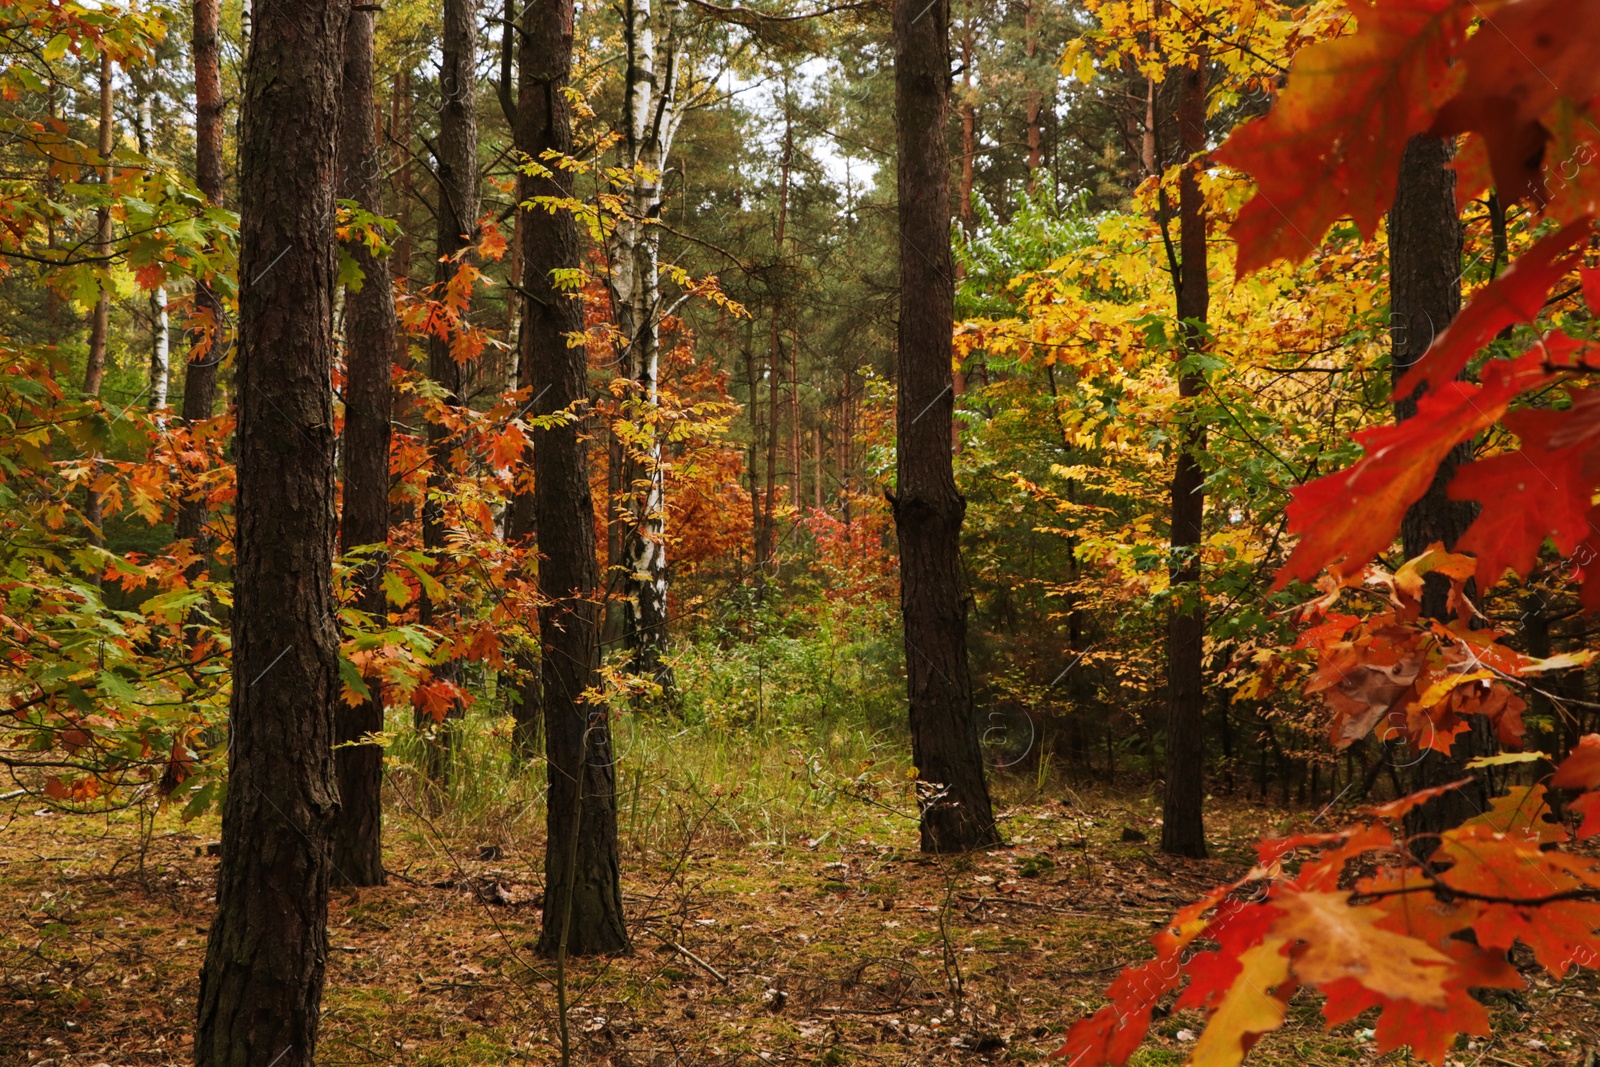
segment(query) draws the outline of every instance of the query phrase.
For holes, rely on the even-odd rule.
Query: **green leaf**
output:
[[[341,680],[351,691],[368,700],[372,699],[372,693],[357,667],[347,658],[341,655],[339,661],[339,667]]]
[[[410,588],[399,575],[391,571],[386,571],[383,576],[381,582],[382,587],[390,602],[399,607],[406,607],[413,598]]]

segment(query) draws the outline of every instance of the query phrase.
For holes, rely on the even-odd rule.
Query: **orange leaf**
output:
[[[1344,979],[1352,979],[1388,1000],[1403,999],[1434,1006],[1443,1005],[1446,996],[1441,983],[1451,970],[1449,958],[1425,941],[1381,927],[1378,923],[1388,917],[1382,909],[1369,905],[1350,905],[1348,892],[1289,892],[1275,899],[1285,915],[1274,925],[1274,932],[1284,938],[1305,943],[1293,953],[1293,972],[1304,982],[1320,986]]]
[[[1582,737],[1579,743],[1555,771],[1550,780],[1552,787],[1587,790],[1600,789],[1600,733],[1592,733]]]

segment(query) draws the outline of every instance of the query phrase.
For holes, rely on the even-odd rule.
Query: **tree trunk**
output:
[[[436,280],[439,299],[461,265],[457,257],[474,244],[479,206],[478,185],[478,138],[474,105],[477,55],[476,0],[444,0],[440,88],[439,133],[437,143],[437,209]],[[431,468],[422,524],[423,546],[438,568],[442,567],[447,540],[445,505],[453,480],[449,465],[451,433],[445,426],[430,422],[428,428]],[[464,367],[452,355],[452,338],[429,338],[428,375],[443,390],[447,406],[461,406],[465,380]],[[446,775],[464,705],[457,701],[447,710],[443,724],[436,724],[430,714],[417,710],[417,725],[438,731],[428,748],[428,774],[436,779]],[[437,604],[425,592],[419,599],[419,621],[425,626],[444,629],[455,605]],[[459,660],[437,665],[435,675],[458,684],[462,675]]]
[[[1037,174],[1043,163],[1042,128],[1039,121],[1042,110],[1043,93],[1035,88],[1028,92],[1025,103],[1026,132],[1028,151],[1027,161],[1028,173],[1028,191],[1031,195],[1036,189]],[[1027,77],[1031,81],[1039,75],[1033,65],[1038,51],[1037,18],[1035,8],[1036,0],[1025,0],[1024,9],[1025,55],[1027,59]]]
[[[901,598],[913,756],[918,772],[922,850],[929,852],[965,851],[998,844],[977,734],[966,641],[968,600],[962,585],[959,538],[966,503],[954,481],[951,443],[954,286],[950,244],[949,151],[946,136],[950,87],[949,0],[894,0],[893,19],[900,251],[900,313],[898,331],[897,488],[891,499],[900,551]]]
[[[972,197],[975,179],[976,137],[976,91],[972,75],[975,36],[970,14],[964,25],[961,43],[962,65],[962,90],[960,102],[962,155],[957,213],[964,233],[970,238],[974,220]]]
[[[540,951],[549,956],[607,954],[628,950],[620,884],[614,765],[607,706],[588,697],[599,690],[599,582],[586,431],[579,421],[538,432],[533,444],[533,522],[538,536],[542,689],[548,775],[546,884]],[[535,414],[547,415],[581,406],[589,399],[585,347],[569,345],[568,338],[583,329],[582,304],[554,284],[554,272],[580,266],[579,227],[573,214],[535,209],[525,213],[522,384],[533,395]],[[573,38],[573,0],[545,0],[529,5],[523,15],[517,134],[518,150],[526,159],[540,161],[551,151],[565,156],[573,150],[568,97]],[[552,167],[549,176],[521,175],[518,197],[523,203],[536,196],[572,197],[573,171]],[[523,698],[530,707],[539,698],[537,689]],[[527,512],[527,501],[518,499],[518,512]]]
[[[192,41],[196,111],[195,142],[197,187],[212,205],[222,205],[224,189],[223,156],[224,137],[219,34],[220,0],[194,0]],[[204,278],[196,279],[196,308],[209,312],[213,324],[208,337],[191,336],[180,415],[184,425],[190,427],[212,416],[216,395],[217,370],[225,353],[220,333],[225,318],[221,300]],[[201,499],[180,502],[174,527],[177,539],[189,541],[198,554],[204,555],[206,504]]]
[[[1455,201],[1455,173],[1448,165],[1453,152],[1450,141],[1416,136],[1406,147],[1388,226],[1391,298],[1391,369],[1395,382],[1424,354],[1437,334],[1445,329],[1461,309],[1460,276],[1464,241]],[[1435,541],[1452,547],[1475,517],[1475,504],[1449,499],[1445,489],[1458,467],[1471,459],[1472,443],[1463,441],[1445,458],[1426,494],[1406,511],[1401,529],[1404,554],[1408,559],[1424,553]],[[1480,717],[1474,717],[1474,729],[1458,736],[1449,756],[1427,749],[1413,766],[1409,784],[1412,789],[1430,788],[1469,776],[1464,764],[1492,746]],[[1404,823],[1409,836],[1434,833],[1453,827],[1487,808],[1488,793],[1480,784],[1445,794],[1409,812]],[[1447,619],[1448,581],[1438,574],[1425,577],[1422,614],[1443,621]],[[1416,414],[1416,395],[1399,400],[1393,408],[1397,422]]]
[[[677,58],[670,19],[671,5],[663,0],[628,0],[624,11],[627,60],[625,83],[623,163],[633,174],[627,217],[619,220],[610,249],[610,281],[619,332],[625,340],[624,369],[646,407],[657,405],[659,382],[659,227],[646,223],[659,217],[662,203],[661,177],[681,115],[676,104]],[[623,636],[632,675],[653,680],[669,695],[675,686],[667,656],[668,642],[666,527],[663,459],[660,436],[654,434],[640,457],[624,456],[620,487],[628,498],[620,553],[623,578]]]
[[[338,91],[346,8],[313,0],[277,0],[260,8],[252,30],[240,133],[241,191],[236,529],[230,758],[217,898],[200,985],[195,1057],[197,1067],[311,1067],[327,949],[325,925],[330,874],[330,835],[338,804],[332,747],[340,678],[332,574],[335,527],[335,447],[330,383],[334,354],[332,320],[337,271],[334,236]]]
[[[110,292],[102,285],[93,311],[83,390],[87,396],[99,396],[104,375],[109,335]],[[108,196],[115,171],[110,161],[114,146],[112,63],[109,53],[102,52],[100,65],[98,151],[102,161],[100,180]],[[87,493],[84,515],[90,544],[100,545],[103,541],[103,510],[100,495],[91,487]],[[95,254],[104,260],[111,255],[112,223],[110,205],[106,204],[97,209]]]
[[[152,320],[152,340],[150,376],[151,411],[160,413],[167,407],[170,369],[170,323],[168,309],[169,295],[165,286],[160,286],[151,293],[150,300]]]
[[[398,195],[397,218],[402,230],[393,247],[391,270],[397,279],[409,283],[414,249],[413,232],[413,210],[416,200],[413,182],[413,164],[411,149],[414,139],[414,103],[410,68],[402,66],[393,77],[389,135],[394,186]]]
[[[346,389],[344,507],[340,530],[340,551],[388,542],[389,514],[391,411],[391,367],[397,339],[396,311],[388,263],[359,239],[346,247],[364,275],[359,289],[347,289],[345,303]],[[381,847],[383,754],[381,745],[356,741],[383,729],[385,709],[380,678],[366,678],[372,697],[353,708],[342,704],[337,715],[335,760],[342,807],[333,834],[334,878],[343,884],[368,886],[384,884]],[[373,214],[382,215],[382,157],[377,137],[374,85],[374,12],[351,10],[344,43],[339,150],[342,195]],[[388,607],[381,584],[386,558],[378,554],[361,567],[360,609],[384,619]]]
[[[1171,565],[1172,600],[1168,620],[1168,726],[1161,848],[1182,856],[1205,857],[1206,849],[1203,823],[1204,713],[1203,645],[1205,618],[1199,551],[1202,537],[1204,473],[1199,459],[1205,448],[1205,427],[1183,407],[1183,426],[1172,486]],[[1180,236],[1181,260],[1177,302],[1185,356],[1197,355],[1206,344],[1202,327],[1210,310],[1206,233],[1207,222],[1197,163],[1186,163],[1180,175]],[[1179,124],[1186,154],[1191,158],[1205,151],[1206,70],[1204,57],[1182,70]],[[1200,396],[1205,384],[1200,372],[1186,369],[1179,371],[1179,395],[1184,401]]]

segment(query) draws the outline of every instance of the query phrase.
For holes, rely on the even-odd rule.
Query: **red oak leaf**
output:
[[[1287,510],[1291,531],[1300,534],[1300,542],[1274,581],[1275,590],[1295,579],[1310,580],[1325,567],[1340,578],[1354,574],[1389,546],[1407,508],[1425,494],[1441,461],[1455,445],[1495,423],[1516,395],[1546,379],[1543,354],[1536,350],[1515,360],[1490,363],[1485,369],[1482,387],[1455,380],[1423,395],[1416,415],[1396,425],[1377,427],[1354,435],[1367,454],[1351,468],[1298,487]]]
[[[1538,315],[1552,286],[1579,263],[1579,255],[1566,253],[1586,239],[1590,226],[1586,219],[1544,237],[1515,261],[1511,268],[1473,296],[1454,321],[1434,339],[1426,352],[1406,373],[1394,389],[1393,400],[1409,397],[1423,384],[1434,388],[1455,378],[1476,353],[1510,325],[1532,322]]]
[[[1449,63],[1463,43],[1472,19],[1497,4],[1449,0],[1392,0],[1381,5],[1351,4],[1360,27],[1355,34],[1304,48],[1295,56],[1288,84],[1268,114],[1242,125],[1214,155],[1220,163],[1251,173],[1258,191],[1239,213],[1230,231],[1239,246],[1237,269],[1241,277],[1282,257],[1297,261],[1311,253],[1332,223],[1351,216],[1364,234],[1371,234],[1392,203],[1405,143],[1433,123],[1435,112],[1454,94],[1463,72]]]

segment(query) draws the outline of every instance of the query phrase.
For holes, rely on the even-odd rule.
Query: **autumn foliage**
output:
[[[1562,759],[1523,751],[1521,679],[1573,665],[1512,652],[1483,617],[1476,601],[1508,572],[1526,579],[1549,541],[1590,609],[1600,606],[1593,496],[1600,485],[1600,410],[1587,377],[1597,369],[1588,313],[1565,311],[1576,294],[1600,308],[1600,283],[1585,262],[1595,213],[1593,114],[1600,93],[1593,4],[1398,0],[1352,5],[1353,32],[1303,48],[1269,113],[1241,126],[1212,157],[1251,176],[1255,191],[1232,221],[1239,275],[1316,254],[1328,229],[1345,219],[1373,235],[1393,201],[1402,154],[1412,137],[1466,135],[1456,165],[1463,202],[1492,183],[1504,201],[1523,201],[1556,223],[1512,267],[1483,287],[1396,386],[1394,400],[1419,396],[1414,417],[1354,435],[1364,454],[1352,466],[1297,487],[1287,517],[1298,544],[1277,577],[1277,588],[1322,578],[1320,595],[1297,610],[1306,691],[1326,701],[1333,745],[1344,748],[1376,731],[1384,741],[1446,752],[1474,714],[1488,719],[1506,752],[1476,760],[1473,768],[1526,763],[1549,769],[1536,784],[1514,787],[1465,824],[1422,839],[1406,838],[1406,813],[1469,779],[1378,806],[1352,829],[1262,842],[1255,870],[1182,910],[1155,938],[1156,958],[1124,972],[1108,992],[1112,1003],[1074,1026],[1058,1055],[1076,1066],[1125,1063],[1144,1039],[1158,1003],[1208,1012],[1192,1063],[1237,1064],[1260,1036],[1282,1025],[1289,1000],[1302,987],[1318,991],[1329,1026],[1375,1008],[1378,1052],[1409,1044],[1419,1057],[1441,1064],[1457,1033],[1485,1034],[1489,1015],[1471,990],[1520,988],[1525,978],[1507,953],[1519,943],[1553,976],[1595,965],[1600,944],[1600,863],[1570,846],[1600,832],[1600,735],[1587,735]],[[1499,426],[1521,446],[1463,466],[1449,486],[1450,496],[1483,505],[1454,555],[1439,546],[1390,575],[1372,562],[1390,549],[1406,509],[1423,496],[1450,450]],[[1422,584],[1428,573],[1449,580],[1453,621],[1421,618]],[[1358,615],[1335,610],[1347,586],[1380,596],[1382,609]],[[1555,410],[1523,406],[1553,392],[1566,398]],[[1538,329],[1509,353],[1506,343],[1538,322]]]

